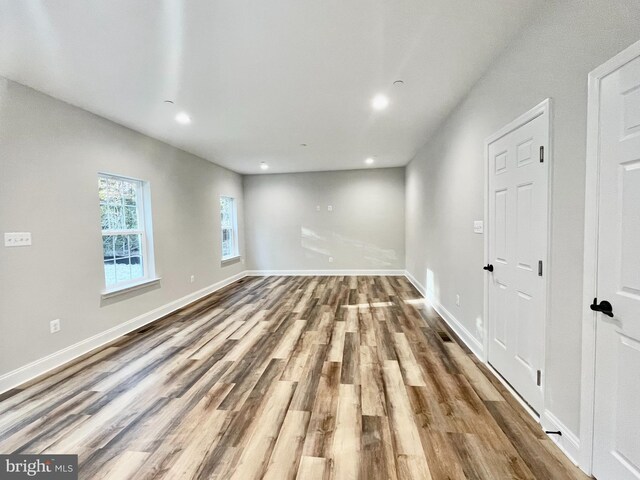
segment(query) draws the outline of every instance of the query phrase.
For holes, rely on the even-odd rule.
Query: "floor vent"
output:
[[[451,339],[446,331],[440,331],[438,333],[440,337],[443,342],[452,342],[452,339]]]

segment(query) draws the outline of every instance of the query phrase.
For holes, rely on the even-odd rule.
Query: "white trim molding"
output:
[[[483,345],[478,339],[474,337],[464,325],[440,303],[438,299],[428,293],[425,288],[409,271],[405,271],[405,276],[414,286],[425,299],[455,333],[476,356],[481,362],[485,363],[483,356]]]
[[[581,453],[580,452],[580,441],[578,437],[551,412],[549,410],[545,410],[542,415],[541,420],[542,428],[546,431],[560,431],[562,435],[551,434],[547,435],[569,459],[573,463],[578,466]]]
[[[472,352],[489,370],[505,387],[512,395],[537,422],[539,417],[533,411],[517,394],[513,389],[486,360],[483,350],[483,344],[469,332],[469,330],[432,296],[428,295],[424,286],[408,271],[404,274],[407,278],[436,312]]]
[[[246,276],[272,276],[276,275],[287,276],[404,276],[404,270],[268,270],[261,271],[244,271],[150,311],[63,349],[41,358],[19,368],[0,376],[0,394],[23,384],[60,367],[84,355],[100,348],[137,329],[155,321],[192,303]]]
[[[375,270],[371,269],[351,270],[339,270],[334,270],[246,270],[246,276],[405,276],[405,270]]]
[[[552,210],[553,160],[553,136],[552,119],[553,111],[551,98],[546,98],[533,108],[521,115],[487,138],[484,143],[484,265],[490,263],[490,248],[489,240],[490,236],[489,187],[489,154],[490,146],[498,140],[537,118],[546,115],[546,128],[547,136],[546,140],[544,165],[547,170],[547,210],[546,214],[547,226],[546,251],[543,259],[545,274],[542,279],[545,283],[543,297],[544,307],[544,317],[542,323],[542,329],[541,361],[538,367],[542,372],[542,379],[541,383],[542,397],[541,411],[545,411],[546,397],[546,340],[547,324],[550,314],[551,264],[552,227],[551,214]],[[490,275],[486,273],[484,277],[483,334],[483,361],[488,364],[489,360],[489,325],[491,320],[489,312],[489,305]]]
[[[425,287],[407,270],[405,276],[446,323],[480,361],[484,364],[497,380],[501,382],[509,392],[535,421],[539,423],[542,430],[561,431],[563,435],[547,435],[576,466],[580,457],[580,439],[568,428],[549,410],[544,410],[543,414],[539,417],[486,360],[483,355],[483,344],[470,333],[467,328],[436,300],[427,296]]]
[[[404,275],[406,276],[406,277],[413,285],[424,298],[428,297],[427,296],[425,287],[408,271],[405,271]]]
[[[581,395],[580,417],[581,447],[579,463],[580,468],[588,474],[592,474],[593,450],[595,387],[596,351],[596,313],[590,310],[589,306],[593,298],[597,297],[597,276],[599,203],[600,138],[600,88],[602,79],[631,61],[640,56],[640,41],[635,43],[588,74],[587,134],[585,202],[584,258],[583,265],[583,303]]]
[[[473,353],[489,370],[505,387],[530,415],[537,421],[540,421],[535,412],[523,401],[513,389],[487,361],[484,354],[483,347],[483,343],[473,336],[465,326],[432,296],[428,295],[424,287],[408,270],[404,275],[414,286],[424,298],[445,322]]]
[[[127,285],[122,285],[111,290],[106,290],[102,292],[101,297],[104,300],[127,293],[137,290],[160,284],[161,277],[156,277],[154,278],[147,278],[139,280]]]
[[[426,299],[440,316],[444,319],[447,324],[474,354],[478,359],[484,363],[483,359],[484,355],[483,344],[450,312],[441,304],[437,298],[429,296],[425,296]]]
[[[95,335],[0,376],[0,393],[10,390],[64,365],[92,351],[96,350],[133,331],[143,326],[153,322],[210,294],[246,276],[246,272],[242,272],[185,296]]]
[[[551,193],[553,165],[552,118],[552,100],[548,98],[509,123],[486,139],[484,143],[484,231],[484,264],[489,263],[489,177],[488,173],[489,165],[489,149],[491,144],[540,116],[546,114],[548,121],[548,142],[545,162],[548,166],[548,198],[547,217],[548,225],[547,254],[544,260],[547,272],[551,272],[550,263],[551,227],[552,222],[550,216],[552,210]],[[485,320],[484,325],[484,352],[488,352],[489,334],[488,330],[489,316],[489,275],[485,275],[484,286],[484,303],[483,316]],[[545,323],[548,317],[549,299],[549,275],[545,275],[546,284],[545,295],[546,314]]]
[[[355,275],[378,276],[405,276],[447,324],[482,362],[486,363],[482,357],[482,343],[478,340],[443,306],[435,299],[427,297],[425,288],[410,272],[401,270],[321,270],[317,271],[297,270],[286,271],[282,270],[254,271],[242,272],[171,302],[110,329],[19,368],[0,377],[0,394],[54,370],[80,357],[98,349],[137,329],[149,324],[247,276],[271,276],[275,275],[296,276],[350,276]],[[549,429],[561,430],[563,434],[561,439],[550,437],[575,464],[575,459],[580,457],[579,439],[568,429],[550,411],[545,411],[542,424]],[[514,391],[505,384],[513,396],[531,413]],[[489,369],[499,381],[504,382],[489,365]]]

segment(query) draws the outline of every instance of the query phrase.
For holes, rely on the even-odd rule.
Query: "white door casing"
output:
[[[640,40],[589,73],[587,135],[585,207],[584,276],[583,295],[582,356],[580,423],[580,467],[588,474],[593,473],[594,439],[595,373],[596,369],[596,334],[601,314],[592,311],[589,307],[594,297],[598,295],[597,291],[599,224],[599,199],[601,156],[600,148],[601,84],[604,79],[614,72],[640,56]]]
[[[536,413],[543,413],[542,373],[544,369],[544,357],[549,232],[549,167],[550,101],[546,100],[487,140],[487,183],[488,189],[486,219],[488,227],[486,255],[487,263],[493,266],[493,272],[487,272],[487,332],[485,344],[488,362],[513,388]]]
[[[602,480],[640,479],[640,377],[640,41],[590,74],[587,167],[587,186],[585,234],[585,284],[584,288],[585,320],[583,331],[583,374],[581,420],[582,468]],[[611,302],[614,317],[591,311],[587,306],[595,299]]]

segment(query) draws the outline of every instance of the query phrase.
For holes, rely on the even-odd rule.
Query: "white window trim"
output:
[[[236,254],[238,255],[229,256],[221,259],[221,263],[224,264],[233,263],[241,259],[241,255],[240,254]]]
[[[233,243],[233,251],[231,255],[225,256],[222,255],[223,234],[224,230],[220,223],[220,238],[221,242],[220,246],[221,262],[222,264],[230,263],[240,258],[241,256],[239,249],[239,238],[237,216],[237,198],[230,195],[220,195],[220,198],[229,198],[233,200],[232,217]],[[221,212],[221,206],[220,209]]]
[[[124,230],[106,230],[108,235],[141,234],[141,250],[143,266],[143,276],[132,281],[117,283],[107,288],[103,264],[103,283],[104,287],[101,293],[102,299],[108,298],[135,290],[158,283],[161,278],[156,276],[154,251],[153,244],[153,228],[152,223],[150,185],[148,181],[122,175],[102,172],[98,172],[98,178],[114,178],[136,182],[137,186],[137,197],[142,203],[142,208],[138,207],[138,229]],[[101,238],[105,235],[105,231],[101,229]]]
[[[106,299],[110,298],[133,291],[137,290],[160,283],[161,277],[155,277],[153,278],[136,279],[136,281],[125,284],[121,284],[116,288],[104,290],[101,294],[102,299]]]

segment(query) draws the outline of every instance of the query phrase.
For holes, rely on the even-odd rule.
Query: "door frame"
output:
[[[597,294],[597,280],[599,209],[600,135],[599,121],[600,117],[600,87],[603,79],[640,55],[640,42],[639,40],[588,74],[588,91],[586,157],[585,214],[583,274],[582,347],[580,425],[580,466],[588,474],[592,474],[594,435],[596,347],[597,313],[590,310],[589,306]]]
[[[544,160],[547,166],[547,223],[548,227],[545,258],[543,258],[544,264],[544,306],[543,331],[541,388],[542,392],[542,406],[537,417],[531,408],[499,374],[489,363],[488,355],[489,339],[489,298],[490,276],[486,273],[484,277],[483,334],[483,344],[482,361],[495,373],[497,378],[504,384],[524,408],[539,422],[544,415],[546,400],[545,396],[546,370],[546,328],[549,315],[549,304],[551,261],[550,252],[552,229],[551,217],[552,207],[553,146],[552,111],[552,98],[546,98],[536,106],[512,121],[485,139],[484,152],[484,264],[489,263],[489,164],[489,149],[491,144],[533,120],[546,114],[548,138]]]

